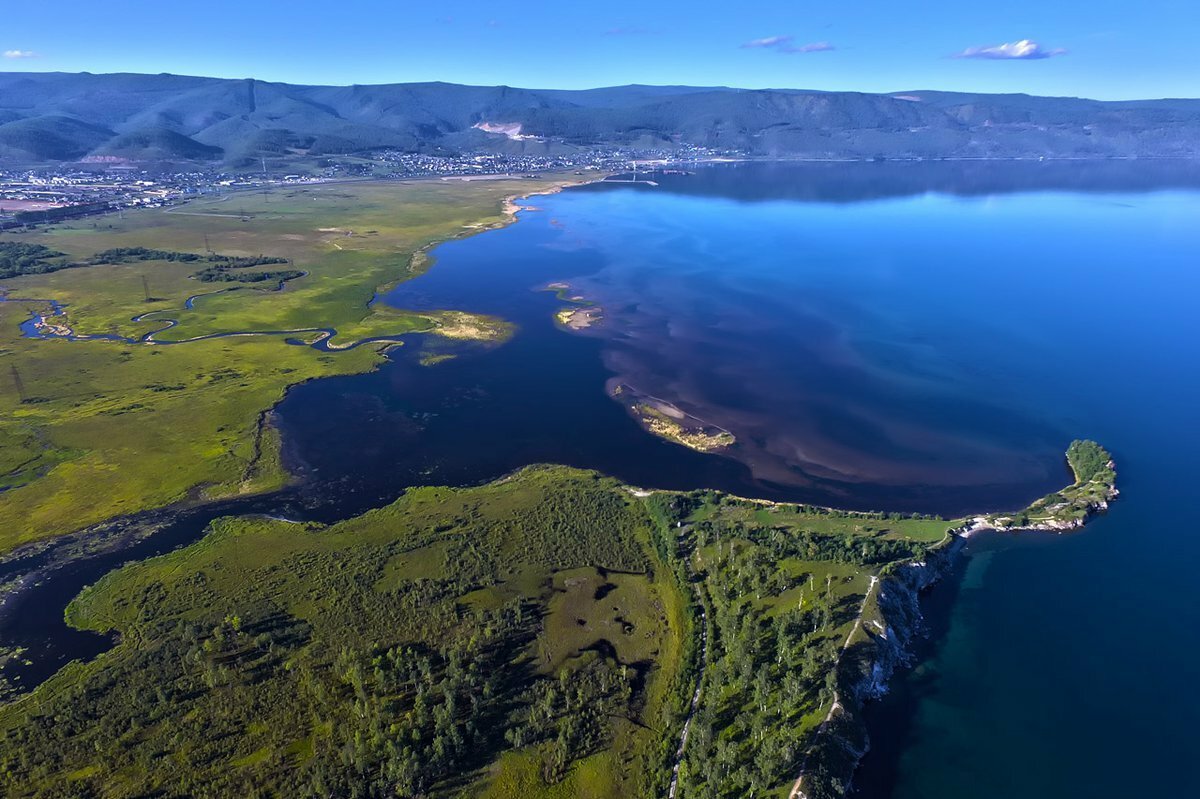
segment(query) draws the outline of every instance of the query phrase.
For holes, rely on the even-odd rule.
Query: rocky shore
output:
[[[858,764],[871,745],[862,716],[863,704],[884,694],[897,670],[911,666],[913,643],[926,634],[920,595],[951,572],[969,537],[985,531],[1063,533],[1080,529],[1098,514],[1104,513],[1118,496],[1115,465],[1109,453],[1093,441],[1075,441],[1066,456],[1077,482],[1038,500],[1021,512],[977,515],[947,532],[946,538],[928,550],[922,558],[898,564],[883,571],[875,602],[864,603],[859,627],[867,634],[855,644],[847,646],[838,664],[836,701],[806,758],[805,765],[788,799],[833,799],[848,793]]]

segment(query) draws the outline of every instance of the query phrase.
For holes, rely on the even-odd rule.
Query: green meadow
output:
[[[51,317],[81,335],[114,334],[134,339],[162,327],[167,318],[180,323],[155,338],[166,343],[216,333],[334,328],[333,348],[345,348],[362,338],[426,331],[457,338],[501,339],[509,333],[505,322],[452,311],[416,314],[368,304],[379,289],[416,275],[430,263],[423,251],[434,243],[505,222],[505,197],[553,187],[552,180],[328,184],[200,199],[176,208],[135,211],[4,235],[5,241],[44,245],[76,262],[116,247],[144,247],[169,251],[286,258],[306,274],[277,291],[254,285],[193,280],[197,265],[173,261],[146,261],[78,267],[0,281],[10,299],[53,299],[66,305],[65,317]],[[117,515],[179,502],[275,488],[287,479],[278,466],[276,437],[262,421],[289,386],[312,378],[367,371],[379,363],[383,344],[327,353],[286,344],[281,336],[242,336],[169,345],[24,339],[17,327],[37,305],[3,301],[0,305],[0,501],[0,552],[31,541],[81,529]],[[221,290],[198,299],[191,310],[184,309],[188,296]]]

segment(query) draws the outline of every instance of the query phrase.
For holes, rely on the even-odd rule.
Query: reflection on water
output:
[[[594,467],[639,484],[677,488],[700,486],[848,506],[945,512],[1018,506],[1064,482],[1062,450],[1079,430],[1071,408],[1046,409],[1029,402],[1025,379],[1062,380],[1061,366],[1044,358],[1040,331],[1023,329],[1021,318],[1067,300],[1098,258],[1114,258],[1136,246],[1139,228],[1155,219],[1124,204],[1125,195],[1052,191],[1006,195],[1005,190],[1091,187],[1097,192],[1153,179],[1127,165],[942,164],[729,165],[658,177],[659,186],[595,185],[543,198],[512,227],[438,247],[436,268],[382,298],[398,307],[457,308],[500,315],[520,326],[510,344],[421,368],[416,346],[376,373],[295,388],[282,408],[293,460],[353,490],[388,498],[413,482],[480,482],[534,460]],[[739,444],[721,454],[699,454],[648,437],[603,391],[619,381],[736,434]],[[536,289],[559,280],[604,308],[604,322],[583,332],[566,333],[552,322],[561,301]],[[1198,171],[1162,167],[1176,186]]]

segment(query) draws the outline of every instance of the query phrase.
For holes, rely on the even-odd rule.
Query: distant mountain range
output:
[[[1084,99],[915,91],[886,94],[636,85],[575,91],[421,83],[337,87],[179,76],[127,74],[0,73],[0,160],[45,163],[112,157],[136,160],[186,160],[246,164],[261,157],[344,154],[382,148],[448,153],[479,150],[544,153],[601,145],[664,149],[692,145],[737,149],[750,154],[823,158],[1200,156],[1200,99],[1105,102]]]

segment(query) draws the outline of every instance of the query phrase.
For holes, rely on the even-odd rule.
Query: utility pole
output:
[[[204,235],[204,246],[205,250],[208,255],[212,255],[213,252],[209,244],[209,237],[206,232]]]
[[[24,384],[16,364],[12,364],[10,367],[13,380],[20,403],[28,402]]]
[[[150,302],[152,298],[150,292],[148,284],[148,278],[144,273],[141,277],[144,291],[145,301]]]

